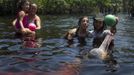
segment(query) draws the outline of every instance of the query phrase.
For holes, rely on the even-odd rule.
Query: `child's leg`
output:
[[[26,48],[35,48],[36,47],[36,43],[35,36],[36,38],[35,32],[28,29],[26,29],[26,32],[23,36],[23,47]]]

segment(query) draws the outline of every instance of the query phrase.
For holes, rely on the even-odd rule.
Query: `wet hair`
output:
[[[102,18],[93,18],[93,26],[95,31],[97,31],[102,32],[105,28],[105,24]],[[100,21],[104,24],[103,25],[98,31],[95,26],[95,22],[98,22],[96,21]]]
[[[83,16],[81,17],[80,17],[78,22],[78,26],[80,26],[82,21],[84,18],[88,18],[88,16]]]

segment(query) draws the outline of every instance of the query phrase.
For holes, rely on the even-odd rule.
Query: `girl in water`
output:
[[[109,30],[105,30],[106,29],[105,24],[104,22],[103,19],[100,18],[94,18],[94,22],[93,22],[94,30],[93,31],[90,31],[91,34],[92,34],[93,37],[93,48],[98,48],[98,50],[97,49],[94,49],[95,52],[99,54],[101,54],[103,52],[99,53],[100,50],[101,50],[101,47],[104,52],[105,50],[103,50],[103,49],[106,49],[106,53],[107,53],[105,57],[105,53],[104,53],[104,58],[102,54],[102,57],[101,56],[99,56],[107,65],[113,71],[115,70],[114,67],[117,64],[116,60],[113,57],[112,53],[113,53],[113,47],[114,47],[114,39],[113,39],[113,36],[116,33],[116,24],[118,23],[118,20],[116,20],[116,24],[111,27],[111,26]],[[109,38],[107,38],[108,37],[108,35],[112,36],[112,39],[110,39],[110,41],[108,41],[109,40]],[[107,40],[107,43],[106,43],[106,40]],[[91,50],[91,53],[93,50]],[[107,44],[109,44],[108,46]],[[102,45],[102,44],[104,44]],[[104,41],[105,41],[105,42]]]
[[[80,44],[80,45],[84,46],[82,45],[86,45],[86,41],[85,40],[88,35],[88,32],[89,20],[87,16],[84,16],[80,18],[78,23],[78,27],[70,30],[65,34],[65,39],[67,39],[69,44],[72,44],[73,42],[74,37],[77,37],[78,40]]]
[[[27,32],[28,28],[27,30],[27,19],[24,18],[25,15],[28,15],[29,8],[30,2],[29,0],[22,0],[17,4],[19,4],[18,7],[19,11],[18,11],[16,19],[12,21],[14,22],[12,22],[14,29],[15,27],[16,32],[16,36],[21,38],[22,34],[26,32]],[[30,32],[30,31],[29,30],[29,32]]]
[[[36,12],[37,12],[37,5],[34,3],[30,5],[30,8],[28,13],[28,15],[25,15],[24,18],[27,18],[27,22],[28,22],[28,24],[34,24],[36,27],[35,30],[41,29],[41,25],[40,25],[41,23],[40,17],[38,15],[36,15]],[[25,48],[27,47],[27,48],[34,48],[37,47],[37,44],[35,40],[35,31],[33,30],[28,29],[27,33],[24,34],[24,36],[23,36],[23,47],[25,47]],[[30,33],[29,30],[31,31]],[[32,32],[32,33],[31,33]]]
[[[105,28],[106,28],[104,23],[103,18],[94,18],[93,24],[94,30],[89,32],[91,33],[91,34],[93,38],[93,45],[92,43],[93,48],[98,48],[102,43],[104,39],[107,34],[112,34],[109,30],[105,30]],[[112,42],[111,45],[112,47]]]

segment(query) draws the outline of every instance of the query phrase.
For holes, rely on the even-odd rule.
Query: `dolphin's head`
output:
[[[90,53],[95,56],[96,56],[101,59],[103,60],[107,59],[108,55],[107,51],[105,50],[103,50],[99,48],[95,48],[91,50]]]

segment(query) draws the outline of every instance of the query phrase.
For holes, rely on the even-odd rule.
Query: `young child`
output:
[[[30,5],[30,9],[29,10],[28,15],[25,15],[24,18],[27,18],[28,22],[28,24],[33,23],[35,26],[36,24],[36,29],[40,29],[41,27],[40,23],[41,24],[40,18],[37,14],[36,16],[37,9],[37,5],[33,3],[33,4]],[[26,48],[30,48],[28,47],[33,48],[37,47],[37,45],[35,39],[35,31],[33,31],[29,29],[27,29],[27,33],[24,34],[23,39],[23,46]]]
[[[67,41],[72,43],[69,44],[72,44],[73,42],[73,38],[76,37],[78,38],[80,45],[85,45],[86,43],[85,39],[88,35],[88,30],[87,29],[89,24],[89,20],[87,16],[84,16],[80,18],[78,23],[78,27],[70,30],[65,34],[65,39],[69,40]]]
[[[16,31],[16,35],[17,37],[21,37],[22,33],[26,32],[26,29],[25,29],[27,26],[27,19],[23,17],[26,15],[28,15],[28,13],[30,2],[29,0],[21,0],[19,3],[18,7],[18,11],[17,16],[15,20],[13,20],[12,24]]]

